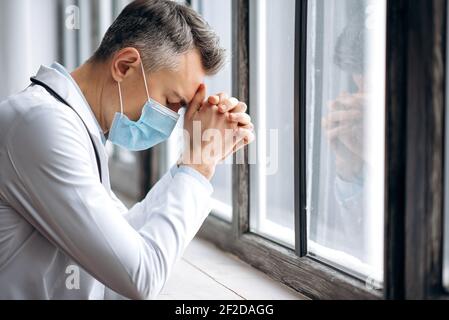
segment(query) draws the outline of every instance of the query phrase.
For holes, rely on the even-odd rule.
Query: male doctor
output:
[[[168,0],[141,0],[131,3],[111,26],[94,56],[79,68],[70,74],[59,64],[41,68],[27,89],[0,104],[0,299],[111,299],[115,298],[148,299],[155,298],[163,287],[173,267],[210,212],[209,202],[212,191],[210,182],[217,162],[254,140],[252,122],[246,113],[246,105],[223,94],[206,98],[204,76],[216,73],[224,64],[224,51],[219,45],[218,38],[199,15],[187,7]],[[187,105],[184,127],[192,138],[195,124],[200,124],[201,133],[213,128],[225,138],[218,143],[187,140],[184,155],[149,193],[144,200],[129,210],[114,196],[109,183],[107,159],[104,145],[107,139],[115,144],[133,151],[147,149],[167,139],[178,121],[178,110]],[[68,273],[79,268],[79,286],[67,286]],[[232,139],[224,136],[230,129],[233,134]]]

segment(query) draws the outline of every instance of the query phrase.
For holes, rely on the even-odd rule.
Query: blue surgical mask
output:
[[[131,121],[123,112],[123,101],[121,91],[120,82],[118,84],[121,112],[116,113],[109,134],[109,140],[114,144],[132,151],[140,151],[148,149],[168,139],[172,133],[179,119],[180,115],[150,98],[143,64],[141,64],[144,81],[148,100],[143,107],[141,118],[137,122]]]

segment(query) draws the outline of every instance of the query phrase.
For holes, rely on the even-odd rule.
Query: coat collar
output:
[[[52,89],[73,107],[83,120],[87,126],[91,134],[104,144],[105,142],[105,138],[97,121],[90,107],[78,86],[64,67],[57,63],[53,63],[50,67],[41,66],[35,78],[44,83]]]

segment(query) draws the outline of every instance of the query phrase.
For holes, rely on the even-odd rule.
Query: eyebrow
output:
[[[179,94],[179,93],[175,91],[174,94],[178,98],[182,101],[179,103],[183,106],[187,106],[188,105],[187,100],[188,99],[186,99]]]

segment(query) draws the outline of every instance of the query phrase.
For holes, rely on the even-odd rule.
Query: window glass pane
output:
[[[209,95],[224,92],[232,96],[232,66],[231,62],[232,52],[232,0],[211,1],[201,0],[193,0],[191,3],[192,7],[201,14],[219,36],[221,44],[227,51],[228,58],[228,62],[224,68],[217,75],[210,77],[206,80],[207,89]],[[214,188],[213,199],[213,210],[212,214],[228,221],[232,221],[232,156],[223,163],[218,165],[212,183]]]
[[[295,7],[295,0],[252,0],[250,4],[250,68],[251,72],[250,87],[250,105],[251,115],[257,131],[257,140],[250,148],[250,200],[251,216],[250,223],[251,231],[265,236],[291,247],[294,245],[294,111]]]
[[[307,168],[309,240],[308,245],[309,254],[363,279],[378,283],[382,281],[383,261],[384,184],[385,84],[386,16],[386,0],[310,0],[308,6],[307,79]]]
[[[232,64],[230,63],[232,54],[232,41],[231,37],[232,33],[232,0],[211,1],[201,0],[200,3],[200,11],[208,22],[220,37],[221,44],[227,51],[229,59],[228,63],[224,69],[217,75],[208,79],[206,82],[209,94],[216,94],[221,92],[225,92],[232,96]],[[226,161],[218,166],[212,182],[214,189],[213,200],[214,198],[214,210],[213,214],[217,215],[229,221],[232,221],[232,157],[230,157],[231,162]]]

